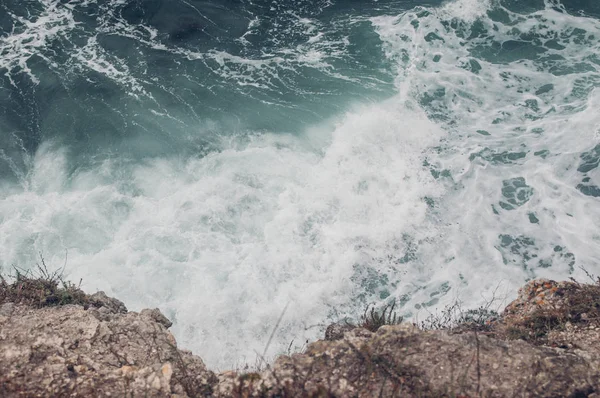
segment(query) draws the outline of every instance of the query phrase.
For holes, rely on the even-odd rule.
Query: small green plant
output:
[[[372,332],[377,331],[381,326],[388,325],[395,325],[399,324],[403,321],[403,317],[398,317],[394,310],[395,306],[395,301],[394,303],[384,306],[381,312],[376,311],[374,306],[369,309],[369,307],[366,308],[364,313],[362,317],[362,321],[360,327],[364,328]]]

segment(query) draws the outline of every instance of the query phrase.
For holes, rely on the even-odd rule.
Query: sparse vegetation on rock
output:
[[[24,270],[15,267],[13,276],[8,278],[0,275],[0,302],[11,302],[15,304],[22,304],[37,308],[59,305],[74,304],[78,304],[86,307],[90,305],[89,296],[84,293],[80,288],[80,286],[64,280],[61,270],[51,272],[48,269],[43,258],[40,255],[40,262],[36,267],[34,271]],[[13,279],[12,283],[8,280]]]
[[[60,273],[48,273],[43,264],[37,275],[18,271],[10,283],[5,277],[0,280],[0,397],[98,397],[103,396],[126,397],[210,396],[217,379],[213,373],[207,370],[200,358],[177,348],[175,339],[167,329],[172,323],[157,309],[129,313],[123,303],[100,292],[89,296],[74,285],[63,281]]]

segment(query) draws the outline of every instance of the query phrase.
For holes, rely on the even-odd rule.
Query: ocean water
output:
[[[252,364],[262,352],[279,317],[284,314],[266,356],[301,349],[305,342],[320,337],[329,322],[360,317],[366,306],[395,302],[399,314],[416,321],[458,299],[468,309],[495,297],[505,304],[525,281],[539,277],[562,279],[600,273],[600,3],[595,0],[383,0],[375,1],[339,0],[0,0],[0,269],[9,273],[13,265],[32,269],[42,255],[50,268],[64,268],[68,279],[81,282],[86,291],[102,290],[124,301],[131,310],[157,306],[171,319],[180,347],[191,349],[216,370]]]

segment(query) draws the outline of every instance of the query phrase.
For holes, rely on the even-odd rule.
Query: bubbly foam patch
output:
[[[440,11],[440,15],[449,17],[450,19],[455,18],[463,22],[472,23],[478,19],[485,17],[492,4],[492,0],[456,0],[448,2],[441,7]]]
[[[3,198],[0,209],[3,219],[0,230],[2,264],[35,262],[35,252],[42,252],[49,264],[62,264],[67,250],[69,277],[74,280],[83,279],[86,290],[101,289],[124,300],[133,309],[156,305],[175,321],[174,330],[181,344],[199,353],[210,365],[231,366],[237,361],[254,363],[256,352],[262,353],[271,330],[285,305],[290,307],[268,355],[283,351],[294,339],[300,346],[307,338],[316,339],[332,310],[351,313],[386,290],[389,295],[396,280],[411,271],[408,265],[398,266],[398,259],[411,251],[406,236],[413,242],[435,236],[425,199],[441,193],[430,174],[422,168],[422,151],[439,138],[442,132],[421,114],[392,100],[376,106],[358,108],[340,121],[321,153],[306,150],[297,139],[262,134],[246,147],[225,149],[197,160],[157,159],[141,164],[128,165],[105,163],[99,168],[66,176],[63,152],[49,147],[39,149],[29,191]],[[372,285],[372,293],[365,296],[363,283]],[[372,273],[381,280],[362,281]]]
[[[12,14],[9,15],[14,22],[11,34],[0,35],[0,70],[4,70],[13,85],[13,74],[26,73],[36,85],[39,81],[31,70],[27,62],[34,56],[39,55],[39,50],[46,47],[51,41],[65,39],[68,33],[77,27],[71,9],[62,6],[59,2],[51,0],[40,0],[41,12],[34,18],[28,18],[24,16]]]
[[[416,98],[432,120],[445,127],[449,134],[441,143],[439,152],[428,159],[432,171],[449,189],[436,206],[445,231],[437,254],[430,252],[426,263],[439,264],[438,272],[461,277],[464,301],[468,306],[482,303],[481,294],[489,294],[499,282],[513,291],[528,278],[541,277],[564,279],[574,275],[585,278],[580,267],[598,274],[600,238],[595,227],[600,214],[597,210],[598,177],[596,168],[599,120],[598,107],[600,76],[596,53],[599,49],[600,23],[594,19],[570,15],[549,4],[543,10],[527,15],[515,14],[497,3],[460,1],[450,3],[438,10],[419,8],[396,17],[377,17],[373,22],[386,45],[388,56],[399,60],[398,87],[408,97]]]

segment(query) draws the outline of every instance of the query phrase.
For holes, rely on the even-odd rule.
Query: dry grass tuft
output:
[[[8,278],[0,275],[0,303],[11,302],[17,304],[23,304],[38,308],[71,304],[76,304],[83,305],[86,309],[91,303],[89,297],[80,289],[80,285],[76,285],[63,279],[64,268],[54,271],[49,271],[42,256],[40,254],[40,261],[35,270],[24,270],[14,266],[15,275]]]
[[[439,312],[429,314],[427,318],[418,325],[422,330],[447,330],[451,332],[461,333],[466,332],[490,332],[493,328],[494,322],[500,317],[497,311],[490,308],[493,301],[490,301],[484,305],[474,309],[465,310],[460,301],[456,301],[452,304],[447,306]]]

